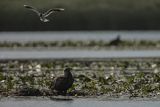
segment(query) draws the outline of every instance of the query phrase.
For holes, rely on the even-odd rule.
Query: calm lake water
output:
[[[138,50],[134,51],[130,50],[117,51],[111,50],[97,50],[99,51],[93,50],[43,50],[45,51],[41,50],[40,51],[36,50],[21,50],[23,51],[15,50],[1,50],[0,53],[0,59],[46,59],[51,58],[55,59],[78,58],[126,58],[149,57],[160,57],[160,50]]]
[[[57,41],[66,40],[103,40],[107,41],[117,37],[117,35],[121,35],[122,39],[132,39],[138,40],[142,39],[147,40],[160,40],[160,31],[66,31],[62,31],[60,32],[0,32],[0,41],[22,41],[20,42],[29,41],[52,41],[59,40]]]
[[[53,41],[72,40],[105,40],[107,41],[113,39],[117,37],[117,35],[121,35],[122,39],[131,39],[142,40],[140,39],[149,40],[160,40],[160,31],[77,31],[67,32],[63,31],[61,32],[0,32],[0,41],[16,41],[20,42],[33,41]],[[69,50],[51,50],[53,49],[47,50],[33,50],[35,49],[27,50],[24,49],[20,50],[2,50],[1,48],[0,55],[0,59],[24,59],[33,58],[37,59],[50,58],[110,58],[137,57],[160,57],[160,50],[135,50],[137,51],[131,50],[116,51],[110,50],[77,50],[73,49]]]
[[[140,31],[93,31],[91,32],[0,32],[0,41],[18,41],[22,42],[29,41],[52,41],[59,40],[57,41],[66,40],[105,40],[107,41],[117,37],[117,35],[121,35],[122,39],[134,39],[141,40],[139,39],[152,40],[160,40],[160,31],[144,31],[146,32]],[[1,50],[0,53],[0,59],[27,59],[32,58],[36,59],[51,58],[59,59],[64,58],[109,58],[140,57],[160,57],[160,50],[135,50],[137,51],[129,50],[118,51],[110,50],[97,50],[99,51],[93,50]],[[159,107],[160,105],[160,101],[155,101],[151,100],[145,101],[125,100],[121,101],[107,100],[108,101],[93,99],[75,99],[71,101],[55,101],[48,99],[41,99],[37,98],[33,99],[20,98],[16,99],[12,98],[7,98],[3,99],[0,99],[0,107]]]
[[[128,100],[122,101],[102,101],[91,99],[75,99],[71,101],[56,101],[41,99],[4,99],[6,100],[1,100],[0,103],[0,107],[159,107],[160,103],[160,101],[138,101],[130,100],[126,101]]]

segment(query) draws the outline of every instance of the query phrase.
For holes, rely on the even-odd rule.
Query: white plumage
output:
[[[37,15],[41,18],[39,19],[43,22],[47,22],[50,20],[46,18],[48,17],[48,16],[54,12],[58,11],[56,12],[64,11],[64,9],[62,8],[56,8],[50,9],[47,11],[43,13],[39,12],[36,8],[33,7],[28,5],[24,5],[24,7],[28,9],[33,11],[33,12],[37,13]]]

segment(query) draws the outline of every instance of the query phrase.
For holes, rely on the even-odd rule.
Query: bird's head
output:
[[[73,69],[69,67],[67,67],[66,69],[65,67],[64,74],[65,76],[69,76],[72,75],[70,71]]]

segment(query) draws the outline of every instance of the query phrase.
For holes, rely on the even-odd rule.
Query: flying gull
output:
[[[24,7],[28,9],[33,11],[33,12],[37,13],[37,15],[41,18],[39,19],[43,22],[49,22],[49,19],[46,18],[52,13],[58,11],[56,12],[64,11],[64,9],[62,8],[56,8],[50,9],[47,11],[43,13],[39,12],[36,8],[33,7],[28,5],[24,5]]]

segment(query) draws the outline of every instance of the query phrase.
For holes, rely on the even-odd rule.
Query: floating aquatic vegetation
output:
[[[160,63],[159,59],[150,59],[146,60],[146,59],[137,60],[129,59],[124,60],[118,59],[114,60],[99,61],[93,60],[92,61],[64,60],[43,60],[23,61],[13,60],[0,62],[0,66],[1,70],[0,75],[0,95],[24,95],[30,96],[47,95],[47,96],[51,95],[55,95],[50,88],[51,83],[56,76],[61,74],[65,65],[72,67],[73,71],[73,75],[75,79],[73,86],[68,91],[69,95],[76,96],[90,96],[97,95],[95,96],[101,95],[114,96],[118,97],[119,96],[127,95],[130,97],[145,97],[158,96],[160,92],[160,67],[159,63]]]
[[[0,42],[0,47],[3,48],[11,48],[15,49],[20,48],[38,48],[79,48],[96,49],[159,49],[160,47],[160,42],[159,40],[155,41],[147,40],[138,40],[140,41],[132,40],[119,40],[114,41],[114,40],[109,41],[97,40],[99,41],[94,40],[84,41],[64,40],[66,41],[41,41],[25,42],[24,43],[20,42],[12,42],[8,41]]]
[[[43,95],[42,91],[39,90],[39,89],[32,87],[26,86],[22,86],[24,87],[19,88],[17,92],[18,93],[14,93],[17,95],[22,96],[42,96]]]

